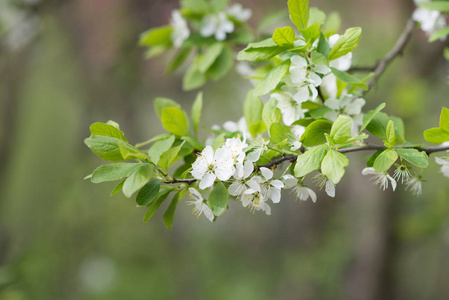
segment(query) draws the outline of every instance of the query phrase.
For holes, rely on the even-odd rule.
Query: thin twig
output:
[[[377,85],[377,81],[384,72],[389,64],[393,61],[396,56],[402,55],[404,49],[411,37],[414,27],[414,21],[411,19],[409,19],[403,31],[392,50],[382,59],[378,62],[374,70],[374,74],[367,84],[369,89],[360,91],[362,95],[366,94],[369,90]]]
[[[270,169],[286,161],[294,162],[297,158],[297,155],[286,154],[282,156],[274,159],[268,163],[260,166],[255,170],[258,170],[263,167]],[[343,153],[348,153],[362,151],[388,149],[384,146],[380,145],[365,145],[361,146],[346,148],[342,148],[337,150],[338,152]],[[445,146],[427,147],[397,147],[397,149],[415,149],[419,151],[424,151],[428,155],[436,152],[449,151],[449,145],[443,145]],[[173,178],[173,181],[164,182],[167,184],[184,183],[191,184],[197,181],[196,179],[179,179]],[[305,152],[302,148],[300,152]]]

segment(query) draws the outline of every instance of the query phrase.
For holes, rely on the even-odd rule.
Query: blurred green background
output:
[[[399,186],[396,192],[382,192],[361,174],[363,153],[350,154],[351,165],[337,189],[337,197],[333,199],[320,192],[317,203],[297,202],[286,191],[280,204],[273,205],[271,217],[262,213],[250,214],[237,203],[231,203],[230,211],[213,224],[204,218],[196,219],[184,202],[178,206],[173,229],[168,232],[162,222],[163,206],[149,223],[143,223],[144,208],[136,208],[134,200],[120,195],[108,197],[115,184],[95,185],[82,178],[102,163],[83,143],[92,122],[112,120],[117,121],[133,144],[163,132],[152,106],[152,100],[159,96],[173,98],[188,110],[197,92],[184,93],[181,89],[181,74],[164,76],[164,59],[144,60],[143,50],[137,46],[139,33],[149,28],[167,23],[171,10],[179,7],[176,0],[66,0],[18,1],[0,0],[0,21],[6,21],[0,31],[0,300],[43,299],[258,299],[446,299],[449,292],[449,181],[439,173],[432,157],[430,168],[423,173],[427,180],[421,197],[414,197]],[[428,44],[423,33],[417,28],[403,56],[396,60],[381,79],[378,89],[367,94],[367,108],[373,108],[383,101],[387,102],[386,112],[404,118],[409,142],[423,143],[423,130],[437,125],[441,105],[448,106],[448,63],[441,57],[445,42]],[[343,20],[342,29],[361,25],[363,33],[359,48],[354,53],[354,65],[370,65],[390,50],[414,8],[412,1],[368,0],[315,0],[310,3],[326,12],[339,11]],[[205,105],[202,124],[209,126],[240,118],[243,99],[250,86],[232,71],[223,81],[210,83],[204,89]],[[255,26],[265,14],[287,8],[285,0],[240,0],[243,5],[254,10],[251,24]],[[286,20],[277,25],[290,25]]]

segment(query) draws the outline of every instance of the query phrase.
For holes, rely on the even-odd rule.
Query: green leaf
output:
[[[191,10],[197,12],[202,12],[209,11],[211,7],[210,8],[210,4],[207,1],[203,0],[181,0],[180,2],[182,10]]]
[[[417,149],[413,149],[399,148],[400,149],[396,149],[397,153],[401,156],[401,158],[416,166],[421,168],[425,168],[428,167],[429,161],[428,163],[428,158],[427,154],[423,151],[418,151]]]
[[[191,117],[195,134],[196,135],[197,135],[198,129],[200,123],[202,110],[203,104],[203,94],[201,91],[197,96],[192,106],[191,113]]]
[[[405,132],[404,124],[402,120],[402,119],[399,118],[394,116],[390,116],[390,119],[394,122],[394,126],[396,139],[396,144],[401,144],[405,142],[405,136],[404,138]]]
[[[198,68],[200,72],[205,73],[213,64],[222,52],[223,50],[224,44],[222,43],[214,43],[213,45],[209,47],[206,53],[201,56],[198,62]]]
[[[137,159],[145,159],[148,157],[138,149],[125,142],[121,141],[118,145],[120,150],[121,156],[122,156],[124,160]]]
[[[361,88],[362,89],[367,90],[368,88],[367,84],[362,81],[359,79],[347,73],[336,69],[332,67],[331,66],[332,73],[340,80],[355,87]]]
[[[207,78],[206,74],[200,71],[196,63],[192,63],[192,64],[188,69],[185,74],[183,78],[183,90],[188,91],[198,88],[202,86],[207,82]]]
[[[387,149],[379,149],[381,150],[377,150],[374,154],[370,156],[366,163],[366,167],[373,167],[374,163],[374,162],[380,154],[386,150]]]
[[[376,172],[381,173],[387,171],[395,162],[398,158],[398,155],[395,149],[387,149],[378,155],[378,156],[375,160],[373,166]]]
[[[153,179],[144,186],[138,193],[136,197],[136,201],[137,205],[141,206],[145,206],[152,203],[154,201],[158,194],[160,189],[160,185],[162,181],[163,180],[157,179]]]
[[[162,189],[156,199],[156,200],[153,201],[150,206],[144,217],[144,222],[147,223],[151,217],[152,217],[159,207],[164,201],[168,196],[172,190],[166,189]]]
[[[350,117],[342,115],[339,115],[337,119],[335,120],[333,124],[330,132],[330,136],[332,139],[336,144],[340,144],[344,142],[350,138],[351,134],[352,119]]]
[[[277,123],[273,123],[270,128],[270,139],[272,143],[277,144],[281,143],[282,142],[287,139],[292,134],[290,128],[287,126],[283,124]]]
[[[326,142],[326,138],[324,134],[326,133],[329,134],[333,123],[331,121],[325,120],[317,120],[308,125],[304,133],[301,137],[301,142],[306,146],[314,146],[322,144]]]
[[[274,42],[272,38],[270,38],[263,41],[256,43],[251,43],[244,49],[239,52],[238,56],[238,60],[245,60],[257,62],[261,61],[265,61],[270,59],[289,48],[280,47]]]
[[[173,144],[175,140],[175,136],[170,136],[169,138],[156,142],[148,151],[148,155],[152,163],[153,162],[156,166],[159,162],[160,158],[163,153],[170,149]]]
[[[210,2],[211,6],[215,12],[220,12],[224,10],[225,10],[229,3],[229,0],[211,0]]]
[[[445,36],[449,35],[449,27],[445,27],[445,28],[437,30],[437,31],[430,36],[428,41],[431,42],[433,42],[440,39],[440,38],[447,37]]]
[[[119,146],[119,143],[123,143],[123,141],[119,139],[105,136],[92,135],[92,136],[84,140],[85,143],[91,150],[93,152],[101,158],[106,161],[111,161],[116,162],[126,160],[122,156]]]
[[[154,108],[159,119],[161,119],[163,109],[169,107],[175,107],[180,109],[181,107],[178,103],[170,99],[166,98],[159,97],[154,99]]]
[[[340,37],[331,49],[327,60],[331,61],[343,56],[357,48],[360,38],[362,30],[359,26],[354,28],[350,28],[346,30],[344,34]]]
[[[327,57],[324,55],[318,52],[313,51],[311,54],[311,58],[313,63],[316,65],[321,64],[328,65]]]
[[[171,44],[171,35],[173,30],[172,26],[166,25],[168,26],[164,26],[148,30],[144,32],[140,35],[139,44],[139,45],[144,46],[155,46],[160,45]]]
[[[272,37],[274,42],[281,47],[285,47],[292,48],[294,47],[295,36],[295,32],[294,31],[290,26],[285,26],[287,27],[279,28],[275,29],[274,33]]]
[[[180,136],[184,136],[189,135],[189,128],[188,119],[184,111],[179,108],[173,107],[169,107],[167,108],[163,108],[162,111],[161,119],[163,127],[169,132],[176,135]]]
[[[254,96],[259,96],[264,95],[274,90],[281,81],[286,74],[288,73],[290,65],[290,60],[286,60],[269,71],[265,78],[260,81],[257,85],[254,90]]]
[[[387,125],[390,120],[390,118],[385,113],[379,112],[373,116],[371,120],[366,127],[367,130],[372,134],[378,138],[382,140],[386,140],[386,133]]]
[[[222,146],[225,142],[225,133],[221,133],[223,134],[218,135],[214,140],[212,144],[213,149],[216,150]]]
[[[310,9],[309,16],[308,26],[318,23],[320,24],[324,24],[326,20],[326,16],[324,12],[315,7],[311,7]]]
[[[228,47],[224,47],[222,52],[211,67],[209,69],[207,72],[207,76],[211,78],[213,80],[218,80],[225,76],[232,68],[234,64],[234,55],[232,50]]]
[[[363,124],[359,132],[360,134],[366,128],[371,121],[386,105],[385,103],[381,103],[377,108],[366,113],[363,117]]]
[[[327,57],[330,51],[330,46],[328,42],[323,34],[324,33],[320,33],[320,36],[317,47],[317,51]]]
[[[277,101],[275,98],[271,98],[264,106],[262,113],[262,118],[266,126],[266,128],[270,128],[273,123],[280,123],[282,116],[280,109],[277,106]]]
[[[208,206],[212,209],[214,215],[218,216],[220,215],[226,210],[229,196],[227,188],[226,188],[222,182],[217,183],[214,188],[210,194],[207,201]]]
[[[253,124],[260,122],[262,119],[263,102],[262,101],[259,97],[254,96],[254,92],[253,91],[249,91],[246,97],[244,104],[244,108],[243,110],[245,119],[248,127],[252,125]]]
[[[189,136],[181,137],[181,139],[185,141],[197,150],[201,151],[205,148],[198,140],[194,138]]]
[[[322,173],[326,175],[334,184],[338,184],[345,172],[344,167],[349,166],[349,161],[346,156],[340,153],[333,149],[331,149],[326,155],[321,163],[321,167]]]
[[[386,131],[386,135],[387,139],[386,139],[389,144],[389,145],[394,146],[396,143],[396,137],[395,133],[394,122],[391,120],[390,120],[387,125]]]
[[[449,109],[445,107],[443,107],[441,112],[439,125],[442,130],[447,132],[448,134],[449,132]]]
[[[143,164],[132,173],[125,181],[123,185],[123,192],[126,197],[130,198],[134,192],[138,191],[140,189],[150,180],[153,175],[153,168],[154,167],[149,164]]]
[[[135,170],[143,165],[139,163],[116,163],[110,164],[103,165],[94,170],[92,174],[92,179],[91,179],[93,183],[99,183],[103,182],[119,180],[126,177],[130,176]]]
[[[109,137],[117,138],[124,141],[128,143],[128,142],[124,136],[123,132],[116,127],[112,125],[98,122],[93,124],[90,127],[90,131],[92,135],[106,136]]]
[[[449,2],[447,1],[433,1],[431,2],[419,2],[418,5],[429,10],[434,10],[439,11],[444,13],[448,13],[449,11]]]
[[[299,30],[306,28],[308,24],[309,16],[310,13],[309,2],[308,0],[289,0],[288,5],[290,16],[291,21],[296,25]]]
[[[311,25],[308,27],[304,29],[300,30],[300,31],[304,38],[307,43],[312,43],[317,39],[319,38],[321,32],[320,29],[321,25],[318,23]]]
[[[124,180],[122,180],[113,190],[110,195],[111,197],[115,195],[117,193],[122,190],[124,182],[126,181]]]
[[[167,73],[171,73],[177,70],[185,61],[188,57],[191,51],[191,48],[180,48],[171,60],[167,67]]]
[[[260,134],[266,131],[267,129],[265,123],[262,121],[255,123],[249,126],[249,128],[248,128],[250,133],[254,138],[258,136]]]
[[[180,151],[184,142],[183,143],[164,152],[161,156],[158,164],[166,170],[168,170],[168,168],[175,159]]]
[[[315,148],[310,149],[304,153],[298,156],[294,170],[295,176],[297,177],[301,177],[305,176],[311,172],[320,168],[322,160],[323,160],[328,150],[329,149],[327,145],[322,145]]]
[[[434,128],[428,129],[424,131],[424,136],[425,140],[431,143],[438,144],[440,144],[449,141],[449,133],[445,131],[438,127],[439,128]]]
[[[169,206],[163,216],[163,221],[167,229],[171,229],[173,225],[174,220],[174,216],[179,199],[179,193],[177,193],[172,200],[171,204]]]

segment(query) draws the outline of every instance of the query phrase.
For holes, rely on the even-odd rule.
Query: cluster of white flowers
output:
[[[171,14],[172,15],[171,24],[173,30],[172,33],[171,37],[173,44],[176,48],[179,48],[183,43],[190,35],[190,31],[188,25],[186,21],[182,16],[179,10],[173,10]]]
[[[404,183],[406,187],[406,190],[410,190],[411,193],[417,196],[421,195],[422,191],[422,186],[423,180],[421,176],[411,175],[407,167],[401,164],[394,172],[394,177],[391,176],[386,172],[379,173],[375,171],[375,169],[371,167],[366,168],[362,170],[362,175],[373,175],[372,180],[374,180],[374,184],[377,185],[379,184],[381,189],[384,191],[388,188],[390,181],[393,192],[397,186],[397,180],[401,180],[401,183]]]
[[[362,108],[366,102],[363,98],[357,98],[350,94],[348,94],[341,97],[340,99],[330,98],[325,101],[324,105],[333,110],[326,113],[324,117],[329,120],[334,121],[338,118],[339,115],[344,115],[349,116],[352,120],[351,136],[357,136],[359,129],[363,123],[363,119]]]
[[[417,7],[413,13],[412,18],[414,21],[420,23],[421,29],[429,35],[431,35],[437,31],[446,27],[447,26],[445,17],[441,15],[440,11],[431,10],[421,7]],[[415,4],[417,5],[424,2],[430,2],[430,0],[414,0]],[[441,38],[444,40],[446,37]]]
[[[392,188],[393,192],[396,189],[397,185],[397,181],[386,172],[380,173],[376,172],[374,168],[372,167],[367,167],[369,168],[364,168],[362,171],[362,175],[374,175],[371,179],[375,181],[374,184],[376,185],[380,184],[380,188],[384,191],[388,188],[389,184],[389,180],[390,181]]]
[[[251,17],[252,13],[250,9],[244,9],[241,4],[236,4],[226,9],[228,10],[220,12],[217,14],[210,14],[203,17],[202,21],[202,25],[200,33],[203,37],[209,37],[214,36],[216,40],[221,41],[225,40],[227,35],[233,32],[235,28],[234,20],[238,22],[245,22]]]
[[[238,138],[231,138],[233,139],[228,139],[224,145],[215,151],[211,146],[207,146],[198,156],[196,160],[192,165],[192,169],[191,173],[193,177],[199,181],[199,188],[203,190],[213,185],[216,179],[223,181],[229,180],[236,172],[236,165],[242,165],[246,155],[243,149],[248,146],[245,141],[242,141]]]

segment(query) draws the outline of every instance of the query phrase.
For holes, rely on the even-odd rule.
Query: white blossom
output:
[[[449,157],[439,158],[441,157],[435,157],[436,163],[440,165],[441,165],[440,171],[444,176],[449,178]]]
[[[296,55],[291,57],[291,62],[292,64],[289,70],[290,74],[286,76],[285,81],[288,86],[292,86],[296,88],[296,92],[293,98],[299,103],[306,101],[309,99],[314,100],[318,96],[318,92],[316,87],[320,85],[322,81],[320,76],[317,73],[325,75],[331,71],[327,66],[322,64],[316,65],[310,62],[301,56]],[[310,97],[310,91],[312,95]]]
[[[215,36],[215,40],[222,41],[226,39],[226,35],[234,31],[234,23],[229,20],[225,12],[219,12],[221,13],[207,15],[203,18],[202,23],[202,27],[199,33],[204,37],[208,37]]]
[[[254,181],[260,186],[262,195],[264,196],[264,199],[271,199],[273,203],[279,203],[281,198],[281,190],[284,186],[283,182],[279,180],[273,179],[273,172],[269,169],[265,167],[261,167],[260,172],[262,173],[262,177],[258,176],[254,176],[250,181]]]
[[[328,196],[331,197],[335,197],[335,185],[326,175],[322,174],[318,174],[313,178],[316,183],[320,188],[321,190],[324,186],[325,187],[325,191]]]
[[[410,179],[411,175],[409,169],[406,165],[399,165],[395,171],[394,170],[393,178],[397,181],[401,180],[401,183],[407,182]]]
[[[251,17],[252,16],[252,12],[251,9],[247,8],[242,8],[244,7],[240,4],[234,4],[227,9],[227,13],[236,20],[240,22],[244,22],[248,21]]]
[[[284,189],[293,189],[293,191],[296,195],[297,198],[303,201],[305,201],[310,197],[313,203],[316,203],[317,197],[315,192],[311,189],[306,187],[300,183],[299,183],[298,179],[293,176],[289,174],[283,176],[282,181],[283,181],[285,185]]]
[[[248,140],[251,136],[251,135],[247,126],[247,125],[246,121],[244,117],[241,117],[238,122],[228,121],[223,124],[223,129],[224,129],[230,132],[241,132],[245,141]]]
[[[253,212],[257,210],[262,210],[268,215],[272,214],[271,213],[271,208],[266,202],[260,191],[260,187],[257,189],[251,189],[253,188],[248,189],[243,193],[241,201],[242,201],[242,205],[245,207],[249,207],[251,212]]]
[[[189,196],[190,201],[186,201],[187,205],[194,205],[193,209],[193,213],[199,218],[202,213],[212,222],[214,218],[214,215],[211,208],[205,203],[203,198],[201,194],[197,190],[193,188],[189,188],[190,195]]]
[[[374,168],[370,167],[362,169],[362,175],[375,175],[370,179],[375,180],[374,184],[376,185],[380,184],[380,188],[384,191],[388,188],[389,182],[387,181],[391,181],[392,190],[395,191],[397,185],[396,180],[387,173],[385,172],[381,173],[377,173]]]
[[[346,71],[350,69],[352,62],[352,56],[353,56],[352,52],[350,52],[345,55],[329,62],[329,66],[339,70],[342,71]],[[340,37],[340,35],[339,34],[335,34],[329,37],[329,47],[333,47]]]
[[[324,104],[327,107],[334,110],[326,113],[324,117],[334,122],[340,114],[349,116],[353,120],[352,124],[351,133],[352,136],[357,136],[360,126],[362,126],[363,122],[362,108],[366,102],[363,98],[356,98],[355,100],[353,95],[347,94],[349,95],[345,95],[339,99],[331,98],[326,100]]]
[[[269,141],[262,138],[260,138],[256,140],[250,145],[252,147],[252,151],[247,155],[246,159],[251,162],[255,162],[258,161],[261,155],[264,151],[268,150],[268,147]]]
[[[329,73],[329,74],[323,77],[322,80],[321,88],[322,90],[328,98],[336,98],[337,96],[338,89],[337,84],[337,80],[336,76],[332,73]]]
[[[190,35],[190,31],[189,29],[186,21],[182,16],[179,10],[173,10],[171,14],[172,15],[171,24],[171,25],[173,29],[171,36],[172,42],[173,40],[173,45],[177,48],[179,48],[183,43]]]
[[[440,29],[446,27],[446,21],[439,11],[426,9],[427,8],[417,7],[412,15],[412,19],[416,22],[420,23],[421,29],[429,35],[431,35]],[[415,0],[415,4],[418,5],[423,2],[431,2],[428,0]],[[446,37],[441,38],[444,40]]]
[[[297,120],[304,118],[304,111],[301,107],[301,103],[296,101],[293,97],[294,97],[290,92],[285,89],[283,91],[276,93],[271,94],[271,97],[277,100],[277,106],[280,110],[282,114],[282,119],[285,125],[289,126]]]
[[[252,174],[254,170],[254,166],[252,162],[246,161],[242,164],[237,164],[236,167],[236,171],[234,175],[235,180],[228,188],[228,192],[232,195],[237,197],[237,198],[243,194],[248,188],[247,181],[246,181],[248,177]]]
[[[290,74],[286,76],[284,81],[288,87],[295,87],[295,93],[293,97],[299,104],[310,99],[315,100],[318,95],[316,87],[321,84],[321,77],[316,73],[325,74],[329,73],[329,68],[325,65],[316,65],[308,62],[306,59],[299,55],[295,55],[290,59],[292,63],[290,67]]]
[[[422,193],[422,181],[423,183],[421,176],[412,176],[406,183],[406,190],[410,190],[411,193],[416,196],[420,196]]]
[[[191,173],[194,178],[200,181],[199,186],[200,189],[204,189],[212,186],[217,178],[221,181],[226,181],[234,174],[235,170],[234,166],[234,162],[231,151],[224,147],[217,149],[214,154],[214,149],[210,146],[207,146],[201,153],[196,160],[192,165],[192,169]]]
[[[304,126],[296,125],[291,126],[292,136],[289,136],[288,139],[288,143],[289,143],[291,147],[290,149],[291,151],[295,151],[301,147],[302,146],[302,142],[301,144],[300,140],[306,129]]]

